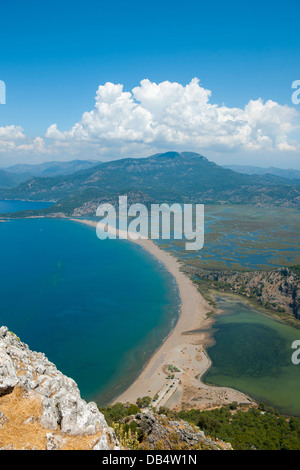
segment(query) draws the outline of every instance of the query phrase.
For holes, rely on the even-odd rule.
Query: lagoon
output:
[[[294,351],[291,347],[293,341],[300,338],[300,330],[275,320],[255,308],[245,300],[229,294],[216,294],[217,307],[224,312],[217,316],[213,329],[215,344],[208,348],[208,353],[212,361],[212,365],[203,378],[204,383],[231,387],[248,394],[256,400],[268,404],[284,414],[300,416],[300,366],[292,363],[291,356]]]

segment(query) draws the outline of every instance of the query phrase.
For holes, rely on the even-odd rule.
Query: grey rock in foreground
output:
[[[0,330],[0,397],[12,392],[17,385],[29,396],[40,395],[42,403],[42,415],[40,419],[41,424],[44,428],[52,430],[71,435],[92,435],[102,431],[101,437],[94,443],[93,450],[105,450],[118,449],[118,443],[114,433],[108,426],[103,415],[98,409],[96,403],[92,402],[88,403],[82,399],[76,382],[58,371],[55,365],[49,361],[43,353],[34,352],[15,335],[3,326]],[[60,447],[63,437],[57,437],[50,433],[47,436],[47,449],[56,449]]]
[[[145,410],[143,412],[129,418],[129,420],[133,420],[137,425],[144,437],[142,447],[153,450],[158,448],[168,450],[180,449],[209,450],[232,450],[231,444],[216,439],[212,439],[206,436],[205,433],[198,428],[184,421],[174,421],[170,420],[164,415],[158,415]]]

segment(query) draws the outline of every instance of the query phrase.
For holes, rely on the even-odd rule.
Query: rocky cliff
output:
[[[42,353],[34,352],[15,335],[3,326],[0,330],[0,449],[28,449],[51,450],[61,449],[78,450],[88,449],[99,450],[106,450],[119,449],[119,445],[114,432],[107,424],[105,419],[94,402],[86,403],[81,397],[76,383],[70,378],[62,374]]]
[[[224,291],[229,291],[247,296],[249,298],[254,298],[263,306],[279,313],[284,313],[300,320],[300,280],[298,267],[290,268],[280,268],[267,271],[249,271],[245,272],[227,271],[208,271],[196,268],[188,267],[187,271],[191,273],[201,280],[208,281],[210,285]]]

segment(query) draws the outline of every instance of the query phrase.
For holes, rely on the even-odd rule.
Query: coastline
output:
[[[179,291],[181,302],[180,315],[175,326],[160,347],[156,350],[134,382],[120,395],[113,400],[112,404],[118,402],[127,403],[125,402],[135,403],[138,397],[150,396],[152,400],[152,405],[156,407],[167,406],[172,409],[193,408],[206,409],[224,405],[234,401],[248,405],[254,402],[250,397],[241,392],[230,388],[210,386],[202,383],[201,378],[211,364],[210,360],[205,349],[207,345],[211,340],[208,330],[213,321],[207,315],[211,308],[188,276],[182,272],[180,263],[173,255],[162,250],[151,240],[146,238],[133,239],[129,236],[128,240],[138,245],[160,261],[175,279]],[[98,222],[85,219],[79,219],[69,218],[73,221],[97,228]]]

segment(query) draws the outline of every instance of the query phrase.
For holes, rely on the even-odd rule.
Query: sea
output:
[[[150,357],[175,327],[180,311],[180,297],[175,279],[157,259],[137,245],[127,240],[101,240],[97,237],[95,228],[68,220],[44,218],[6,220],[0,223],[0,295],[1,301],[0,324],[6,326],[33,350],[45,353],[49,360],[54,363],[61,372],[75,380],[84,399],[94,400],[101,406],[106,405],[124,391],[137,377]],[[20,201],[0,201],[0,213],[47,207],[47,203]]]

